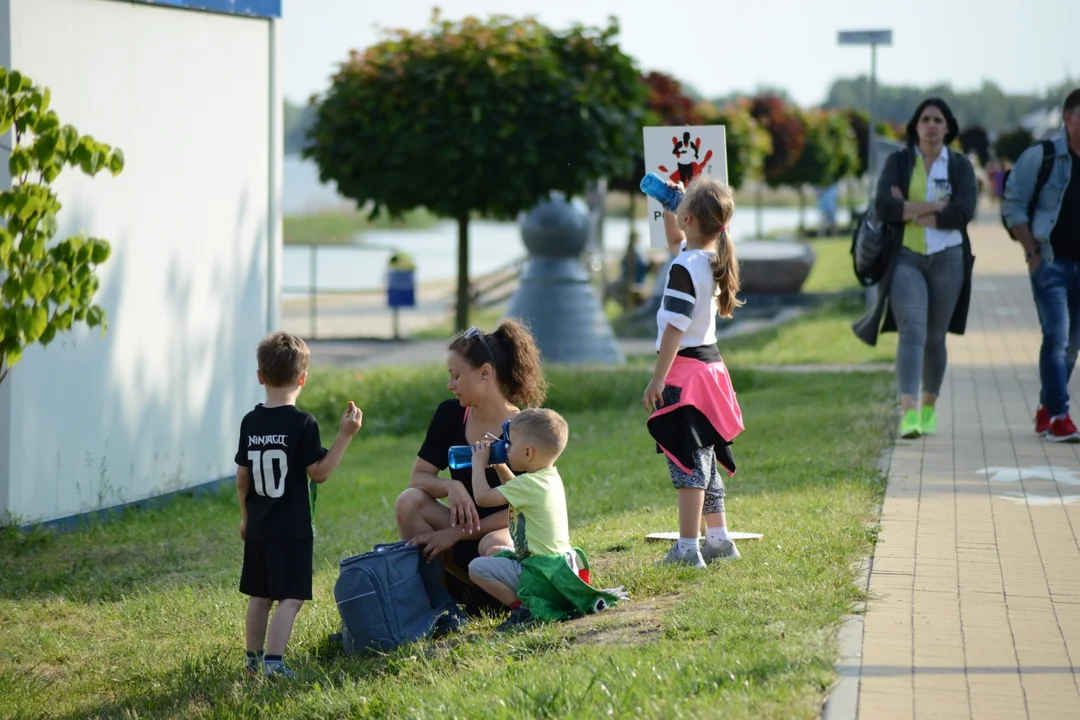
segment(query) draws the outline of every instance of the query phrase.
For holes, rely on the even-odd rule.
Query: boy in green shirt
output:
[[[568,423],[557,413],[549,409],[529,408],[520,413],[509,423],[507,457],[510,468],[523,473],[494,488],[489,487],[485,472],[490,455],[490,442],[477,443],[473,448],[472,477],[474,498],[477,505],[483,507],[510,505],[509,527],[514,544],[513,552],[500,552],[498,556],[478,557],[469,564],[470,579],[485,591],[511,608],[511,617],[498,628],[502,630],[530,624],[533,620],[560,619],[576,612],[591,612],[614,603],[620,595],[592,589],[581,577],[584,555],[571,546],[564,486],[554,464],[565,448],[568,437]]]

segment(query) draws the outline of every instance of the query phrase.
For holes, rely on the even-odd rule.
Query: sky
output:
[[[926,0],[909,4],[901,0],[685,0],[679,4],[635,0],[283,0],[284,93],[289,100],[300,103],[325,90],[337,64],[346,59],[349,49],[362,49],[381,40],[380,28],[424,29],[436,4],[449,19],[502,13],[517,16],[533,15],[552,28],[565,28],[575,22],[601,26],[612,13],[620,19],[620,45],[644,71],[659,70],[691,84],[708,98],[765,86],[782,87],[802,106],[821,104],[833,79],[870,73],[870,47],[838,47],[838,30],[893,29],[893,45],[878,48],[877,76],[880,83],[926,86],[947,81],[957,90],[975,89],[985,81],[994,81],[1007,92],[1041,92],[1069,77],[1080,78],[1080,0]]]

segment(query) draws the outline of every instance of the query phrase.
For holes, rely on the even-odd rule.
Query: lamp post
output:
[[[892,29],[838,31],[838,45],[869,45],[871,49],[871,58],[869,106],[868,149],[868,174],[872,180],[868,185],[868,209],[873,200],[877,177],[877,162],[875,120],[876,90],[876,61],[878,45],[890,46],[892,42]],[[877,299],[877,285],[866,288],[865,301],[868,308],[873,306]]]
[[[838,31],[838,45],[869,45],[871,49],[871,60],[869,106],[868,165],[868,170],[871,177],[876,178],[875,127],[876,81],[876,53],[878,45],[890,46],[892,42],[892,29],[877,30]],[[871,183],[870,196],[872,202],[873,188]]]

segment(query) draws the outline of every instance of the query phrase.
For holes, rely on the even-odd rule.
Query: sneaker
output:
[[[289,668],[283,661],[278,662],[266,662],[264,665],[264,673],[267,678],[271,678],[282,677],[287,679],[291,679],[295,677],[295,672]]]
[[[1035,423],[1035,432],[1039,435],[1045,435],[1048,431],[1050,427],[1051,418],[1048,412],[1044,406],[1040,404],[1037,409],[1034,421]]]
[[[922,406],[920,414],[920,426],[922,434],[927,435],[936,435],[937,431],[937,417],[935,408],[927,406]]]
[[[688,565],[697,569],[704,569],[706,565],[699,547],[685,552],[680,553],[677,542],[671,548],[667,554],[658,564],[665,565]]]
[[[1048,441],[1063,443],[1076,443],[1080,442],[1080,433],[1068,414],[1052,419],[1045,437]]]
[[[915,409],[910,409],[905,412],[900,427],[900,436],[904,439],[917,439],[922,435],[922,431],[919,414]]]
[[[700,553],[704,561],[708,564],[716,560],[739,560],[741,556],[734,542],[730,539],[719,542],[709,541],[707,538],[702,544]]]
[[[517,631],[524,630],[535,624],[531,613],[527,607],[522,605],[511,610],[510,616],[496,628],[496,632]]]

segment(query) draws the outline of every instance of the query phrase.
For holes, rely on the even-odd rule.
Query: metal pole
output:
[[[868,167],[871,179],[876,179],[875,123],[876,85],[876,52],[877,44],[873,43],[871,47],[871,64],[869,102],[869,123],[868,146]],[[874,189],[871,181],[870,186],[870,201],[872,201]]]
[[[317,312],[317,245],[313,243],[310,247],[310,260],[309,264],[310,274],[310,285],[309,289],[310,307],[310,314],[311,336],[314,340],[317,336],[316,320]]]
[[[877,43],[871,43],[871,62],[869,102],[868,156],[868,167],[870,179],[868,186],[868,198],[867,213],[874,200],[877,178],[877,171],[875,139],[876,70],[876,55]],[[878,290],[877,285],[865,288],[865,304],[868,309],[873,308],[877,300]]]

